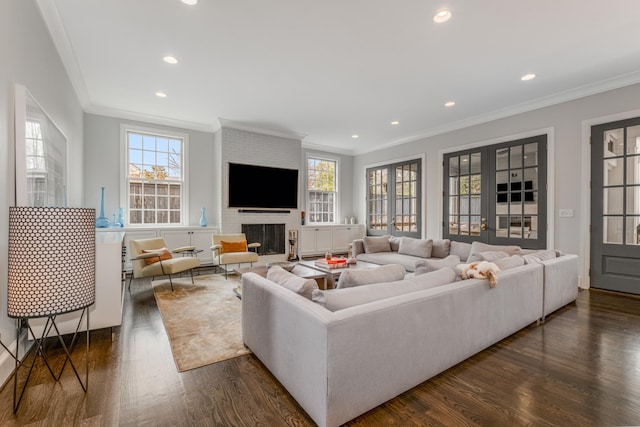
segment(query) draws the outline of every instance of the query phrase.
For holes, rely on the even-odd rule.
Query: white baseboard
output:
[[[0,383],[3,385],[0,388],[4,387],[9,379],[15,367],[15,359],[4,349],[0,348],[2,352],[0,355]],[[18,342],[15,340],[9,344],[4,343],[15,356],[16,352],[16,346],[19,345],[19,356],[22,360],[27,351],[33,343],[27,340],[28,335],[26,330],[23,330],[20,334]]]

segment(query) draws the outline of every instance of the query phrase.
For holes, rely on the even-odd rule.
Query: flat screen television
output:
[[[298,170],[233,163],[229,163],[228,198],[230,208],[285,209],[298,209]]]

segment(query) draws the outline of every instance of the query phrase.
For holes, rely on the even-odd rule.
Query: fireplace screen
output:
[[[242,231],[246,236],[248,244],[256,242],[262,244],[258,249],[258,254],[263,255],[284,254],[286,249],[285,234],[285,224],[242,224]]]

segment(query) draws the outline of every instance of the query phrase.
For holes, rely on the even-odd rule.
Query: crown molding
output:
[[[368,150],[355,150],[355,155],[364,154],[423,139],[509,117],[547,107],[583,98],[605,92],[640,83],[640,71],[635,71],[623,75],[567,90],[526,102],[472,117],[440,126],[433,127],[419,134],[389,142]]]
[[[208,124],[186,121],[148,114],[139,113],[105,107],[91,106],[85,109],[86,113],[111,117],[125,120],[129,120],[152,124],[162,125],[175,128],[179,128],[188,130],[215,133],[219,128],[212,124]]]
[[[308,135],[299,133],[284,130],[276,130],[267,128],[263,128],[246,123],[223,118],[218,118],[221,127],[226,128],[245,131],[255,133],[299,141],[301,141]]]
[[[78,61],[63,24],[54,1],[48,0],[36,0],[37,5],[40,10],[41,15],[48,30],[64,67],[70,80],[77,97],[82,107],[86,109],[91,103],[88,89],[79,66]]]
[[[352,156],[355,154],[353,150],[338,148],[327,145],[318,144],[316,143],[303,141],[302,146],[305,149],[337,154]]]

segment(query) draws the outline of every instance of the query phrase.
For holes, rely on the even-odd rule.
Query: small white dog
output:
[[[494,263],[486,261],[479,261],[466,264],[459,264],[456,268],[459,274],[462,279],[474,278],[485,279],[489,279],[491,287],[495,287],[497,283],[497,277],[496,273],[500,271],[499,267]]]

